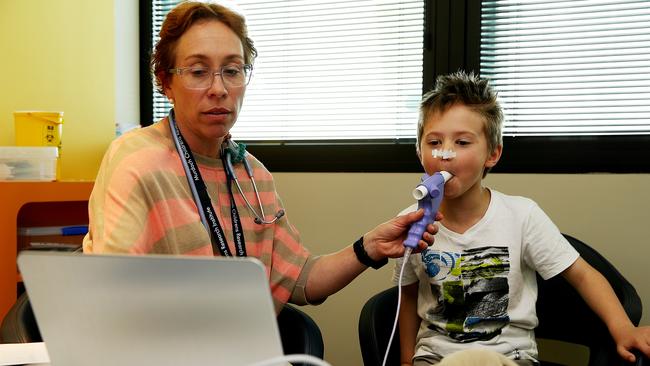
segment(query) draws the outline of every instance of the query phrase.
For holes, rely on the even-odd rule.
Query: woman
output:
[[[152,58],[152,68],[160,91],[169,98],[174,107],[168,117],[151,126],[125,134],[112,143],[103,160],[89,203],[90,230],[84,241],[84,253],[153,253],[197,255],[246,255],[260,259],[266,266],[277,312],[288,301],[298,304],[317,303],[342,288],[369,266],[377,268],[385,263],[387,257],[400,257],[404,251],[402,243],[410,224],[422,217],[422,211],[396,218],[367,233],[353,245],[335,253],[319,257],[312,256],[302,245],[298,233],[285,216],[271,175],[259,161],[228,139],[241,107],[256,51],[248,36],[244,18],[221,5],[185,1],[173,9],[165,19]],[[436,228],[430,224],[419,249],[432,242]],[[258,196],[244,164],[248,164],[255,179]],[[232,160],[232,170],[225,169]]]

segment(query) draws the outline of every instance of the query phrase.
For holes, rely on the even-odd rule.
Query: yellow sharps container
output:
[[[61,147],[61,139],[63,119],[63,112],[49,111],[14,111],[15,135],[15,144],[18,146],[52,146]]]

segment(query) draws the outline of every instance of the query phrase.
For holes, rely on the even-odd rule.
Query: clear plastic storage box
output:
[[[57,147],[28,147],[6,146],[0,146],[0,180],[8,180],[12,181],[16,180],[27,181],[52,181],[56,180],[58,149]]]

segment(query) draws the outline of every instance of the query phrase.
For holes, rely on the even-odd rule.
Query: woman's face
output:
[[[171,100],[174,106],[176,121],[184,137],[192,150],[200,154],[215,157],[218,152],[223,137],[227,135],[237,119],[243,100],[246,86],[225,88],[220,76],[216,74],[210,87],[205,89],[188,89],[184,84],[179,74],[173,74],[166,78],[167,82],[164,88],[166,96]],[[203,67],[218,73],[222,66],[244,65],[244,56],[242,43],[235,33],[223,23],[213,20],[199,22],[191,26],[179,39],[175,49],[175,61],[174,68]]]

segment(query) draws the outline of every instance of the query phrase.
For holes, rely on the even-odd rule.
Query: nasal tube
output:
[[[424,209],[424,216],[419,220],[411,225],[406,239],[403,243],[405,247],[413,249],[417,247],[419,242],[422,238],[427,226],[435,221],[435,218],[444,195],[444,185],[453,175],[446,171],[440,171],[430,176],[425,173],[420,184],[413,190],[413,196],[418,202],[418,209]]]

